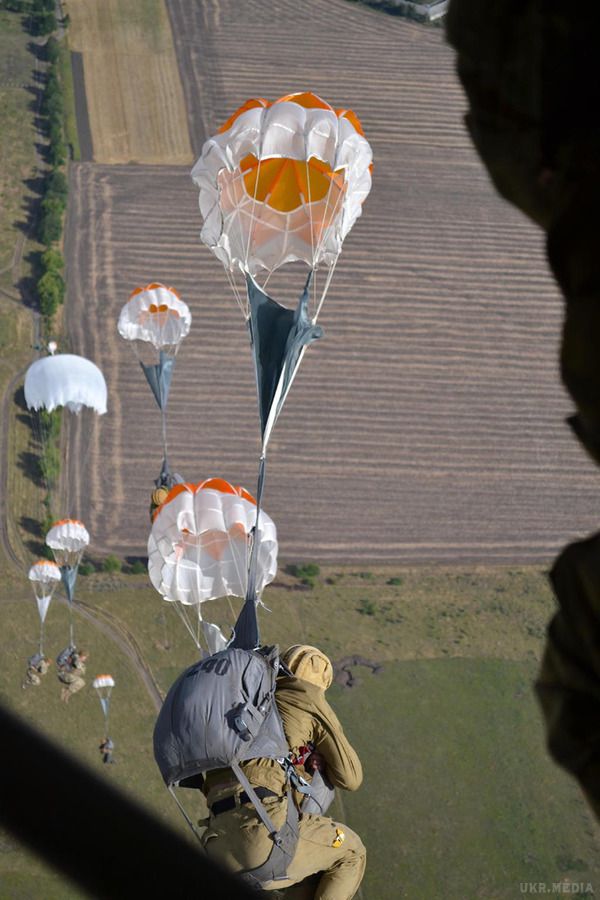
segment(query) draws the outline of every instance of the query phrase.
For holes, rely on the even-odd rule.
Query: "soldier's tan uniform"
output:
[[[355,791],[362,783],[362,769],[358,757],[346,738],[338,719],[326,700],[324,690],[300,678],[286,676],[278,679],[276,701],[290,749],[295,755],[310,742],[326,758],[326,776],[334,787]],[[318,900],[350,900],[355,894],[364,874],[366,851],[359,837],[346,826],[324,816],[302,815],[299,824],[299,841],[294,858],[288,869],[289,881],[264,884],[264,890],[273,890],[293,885],[316,873],[323,873],[308,895]],[[207,853],[233,871],[244,871],[261,865],[268,857],[273,845],[253,806],[246,804],[211,818],[204,839]],[[252,785],[266,788],[277,794],[262,801],[276,828],[282,827],[286,817],[285,777],[282,767],[273,759],[256,759],[243,764],[243,769]],[[242,790],[230,769],[220,769],[207,774],[203,788],[209,807],[217,801],[235,794],[238,798]]]
[[[31,666],[27,668],[25,679],[22,686],[24,688],[30,686],[39,686],[41,683],[41,679],[36,668]]]
[[[70,697],[82,689],[86,683],[83,677],[86,671],[85,661],[88,657],[85,655],[75,655],[71,664],[71,668],[60,672],[58,676],[60,681],[65,685],[61,692],[61,698],[64,702],[68,702]]]
[[[41,676],[47,675],[50,665],[50,661],[46,658],[42,658],[37,665],[29,665],[26,674],[25,679],[22,685],[23,689],[29,686],[39,686],[41,683]]]

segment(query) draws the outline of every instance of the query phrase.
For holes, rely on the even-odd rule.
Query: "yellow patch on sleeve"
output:
[[[336,836],[332,843],[332,847],[336,848],[340,847],[345,839],[345,834],[342,829],[336,827]]]

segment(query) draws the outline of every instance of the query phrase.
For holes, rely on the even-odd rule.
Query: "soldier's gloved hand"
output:
[[[313,751],[306,760],[304,765],[305,769],[308,773],[313,773],[316,771],[324,772],[326,768],[326,761],[323,755],[318,751]]]

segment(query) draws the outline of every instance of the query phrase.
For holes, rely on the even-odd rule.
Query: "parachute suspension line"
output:
[[[187,614],[184,610],[184,606],[177,601],[174,601],[174,606],[180,618],[191,637],[198,651],[202,650],[201,644],[199,638],[199,633],[196,633],[191,623],[188,618]],[[198,621],[201,621],[200,616]]]
[[[39,458],[39,469],[42,479],[42,483],[46,493],[46,499],[47,511],[52,519],[55,514],[55,495],[58,485],[52,478],[53,463],[50,457],[53,443],[50,439],[50,435],[53,429],[53,416],[60,411],[56,408],[50,413],[42,407],[38,409],[29,411],[32,425],[31,429],[33,434],[34,440],[37,444],[37,451]],[[61,422],[58,432],[59,439],[63,424],[61,415]],[[59,454],[61,449],[57,447],[57,451]]]
[[[107,703],[101,703],[104,714],[105,726],[105,732],[108,737],[109,733],[109,703],[110,693],[106,699]]]
[[[319,303],[314,317],[312,321],[315,324],[320,313],[323,304],[329,289],[339,256],[339,253],[330,267]]]
[[[250,215],[250,226],[247,244],[244,250],[244,263],[247,272],[248,270],[248,259],[252,242],[256,222],[255,221],[255,213],[262,160],[261,156],[262,152],[262,146],[259,150],[259,156],[255,182],[254,193],[252,199],[252,205]],[[264,201],[268,200],[267,196]]]
[[[312,210],[312,201],[309,169],[308,160],[305,160],[306,177],[308,192],[308,206],[310,230],[312,259],[312,268],[314,273],[317,265],[314,237],[314,224]],[[316,298],[317,294],[317,281],[316,277],[313,277],[312,289],[313,295],[313,308],[315,308],[317,302]]]
[[[249,567],[248,540],[246,539],[243,546],[243,554],[237,553],[237,542],[230,537],[230,545],[231,553],[237,576],[239,583],[243,585],[248,576]],[[228,597],[230,610],[234,618],[234,624],[236,619],[229,595]]]
[[[317,257],[320,252],[331,226],[326,224],[329,211],[330,198],[334,183],[334,179],[331,179],[326,201],[325,210],[317,244]],[[316,322],[330,285],[333,274],[339,255],[339,250],[334,261],[329,268],[329,270],[317,308],[316,312],[312,321]],[[340,203],[344,196],[344,191],[340,189],[331,217],[333,223],[337,214]],[[316,306],[316,276],[314,280],[315,301]]]
[[[74,483],[74,496],[69,505],[71,514],[79,518],[82,514],[82,487],[86,482],[86,472],[93,446],[95,453],[99,456],[99,449],[98,416],[90,409],[83,407],[78,414],[72,413],[68,416],[63,416],[63,424],[65,428],[68,447],[69,469],[72,464],[71,460],[75,460],[76,472],[73,476],[68,471],[67,484]]]
[[[172,786],[169,786],[168,789],[185,820],[204,851],[204,847],[202,841],[202,839],[193,822],[178,799]]]
[[[248,319],[249,315],[247,307],[247,300],[245,304],[240,292],[230,269],[225,268],[225,272],[236,301],[245,318]]]
[[[246,599],[250,597],[256,602],[256,573],[258,557],[258,546],[259,522],[266,471],[266,450],[263,449],[259,463],[259,469],[257,487],[257,505],[255,525],[252,531],[252,542],[248,572],[248,577]]]
[[[330,266],[326,280],[319,299],[318,300],[318,284],[316,274],[318,268],[320,252],[325,241],[330,227],[327,223],[330,209],[330,202],[333,188],[336,183],[334,177],[330,179],[325,206],[318,236],[315,240],[315,229],[312,211],[312,198],[311,194],[308,161],[305,161],[308,192],[311,236],[312,262],[313,278],[312,282],[313,304],[315,311],[312,322],[316,322],[329,288],[339,253],[336,257],[334,263]],[[330,219],[334,221],[345,192],[340,190],[337,197]]]
[[[44,656],[44,652],[43,648],[45,633],[44,622],[42,619],[40,626],[39,652],[42,657]]]
[[[167,436],[167,423],[166,418],[167,414],[165,406],[161,404],[161,423],[162,431],[163,453],[163,458],[166,464],[168,459]]]
[[[266,288],[269,281],[272,275],[274,270],[272,269],[271,269],[268,274],[262,285],[262,290],[266,292]]]
[[[227,594],[227,600],[232,620],[230,627],[233,628],[237,619],[237,615],[233,607],[231,600],[231,596]]]

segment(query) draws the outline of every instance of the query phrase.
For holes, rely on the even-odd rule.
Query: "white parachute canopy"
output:
[[[46,535],[46,544],[52,549],[57,565],[63,567],[75,568],[78,566],[85,548],[89,545],[90,537],[85,525],[80,521],[73,519],[65,519],[54,523]]]
[[[99,368],[89,360],[72,354],[59,354],[44,357],[32,363],[26,373],[24,389],[26,402],[29,409],[51,411],[62,406],[77,414],[81,411],[82,407],[89,407],[101,416],[107,412],[107,386],[103,375]]]
[[[151,344],[155,349],[174,356],[182,340],[189,332],[191,324],[191,314],[189,308],[179,297],[176,291],[159,283],[152,283],[146,286],[135,289],[121,311],[118,322],[118,331],[123,339],[134,342],[140,341]]]
[[[100,674],[93,680],[92,685],[97,692],[104,715],[107,726],[108,722],[110,703],[110,698],[112,690],[116,683],[110,674]]]
[[[58,584],[61,580],[61,575],[59,566],[54,562],[47,560],[39,560],[33,564],[29,570],[28,577],[32,585],[37,603],[40,619],[42,624],[44,623],[53,594]]]
[[[174,487],[156,513],[148,543],[149,575],[153,585],[165,600],[187,607],[196,607],[199,625],[210,649],[222,649],[225,639],[216,625],[202,621],[200,607],[203,602],[228,596],[244,597],[247,587],[252,531],[256,521],[256,504],[253,497],[241,487],[235,487],[222,479],[214,478],[198,484],[179,484]],[[261,510],[256,537],[258,544],[256,589],[258,594],[274,579],[277,569],[277,537],[275,525],[265,512]]]

